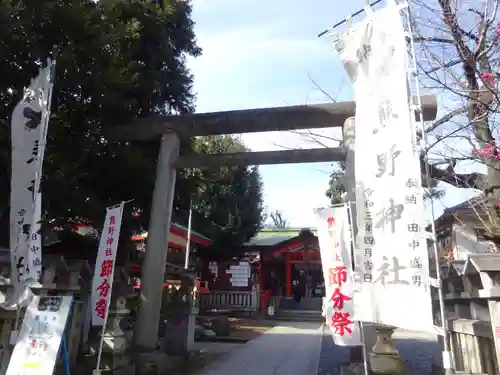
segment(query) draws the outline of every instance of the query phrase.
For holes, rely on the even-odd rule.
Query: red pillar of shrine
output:
[[[292,294],[292,272],[291,267],[292,265],[289,259],[288,253],[285,253],[285,257],[286,277],[286,296],[291,298]]]
[[[265,280],[264,271],[264,266],[263,261],[262,252],[260,252],[259,257],[259,276],[260,290],[263,290],[264,284],[264,278]]]

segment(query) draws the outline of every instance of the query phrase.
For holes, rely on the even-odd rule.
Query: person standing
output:
[[[305,293],[305,284],[304,275],[303,271],[300,271],[300,273],[297,278],[297,279],[293,281],[293,295],[295,302],[296,306],[296,310],[300,308],[300,302]]]

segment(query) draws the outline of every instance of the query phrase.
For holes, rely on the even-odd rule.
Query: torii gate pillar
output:
[[[169,230],[171,223],[171,219],[176,177],[176,170],[173,165],[179,155],[180,140],[176,133],[170,132],[162,134],[157,164],[156,179],[153,194],[151,213],[143,265],[143,272],[141,278],[140,301],[136,323],[134,338],[137,349],[146,351],[156,349],[158,337],[158,324],[160,320],[160,316],[164,284]]]

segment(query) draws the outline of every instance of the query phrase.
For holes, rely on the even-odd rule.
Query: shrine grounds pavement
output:
[[[282,322],[255,339],[230,351],[224,360],[214,363],[203,370],[199,375],[315,375],[317,371],[323,329],[320,323],[292,322]]]
[[[396,346],[404,363],[406,375],[436,375],[436,369],[442,368],[441,349],[436,336],[423,333],[412,332],[398,329],[393,336]],[[333,342],[329,329],[325,326],[322,333],[323,337],[319,359],[317,375],[339,375],[341,366],[349,365],[349,348],[336,346]]]
[[[349,352],[347,348],[334,345],[329,329],[319,323],[305,322],[282,322],[278,325],[267,331],[259,337],[243,345],[237,345],[229,351],[223,360],[216,362],[202,370],[198,375],[340,375],[340,366],[349,364]],[[405,364],[406,375],[435,375],[432,365],[440,367],[441,350],[435,336],[401,330],[397,330],[394,336],[397,347]]]

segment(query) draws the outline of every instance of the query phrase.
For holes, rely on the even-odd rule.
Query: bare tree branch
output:
[[[453,44],[457,43],[455,41],[451,39],[447,39],[438,37],[431,37],[417,36],[419,37],[414,37],[413,40],[415,43],[424,42],[429,42],[444,43]]]
[[[466,113],[468,109],[467,107],[463,107],[454,110],[448,113],[437,120],[436,120],[428,127],[425,130],[426,134],[436,130],[438,127],[448,122],[454,117],[461,114]]]
[[[429,164],[430,179],[436,180],[447,183],[458,188],[471,188],[480,190],[484,190],[487,185],[487,176],[479,173],[460,174],[454,173],[454,166],[451,162],[446,169],[441,169],[436,166],[437,165]],[[421,165],[423,176],[425,177],[425,161],[423,159]],[[424,177],[423,183],[426,186],[432,186],[432,181],[427,180],[426,181]]]

